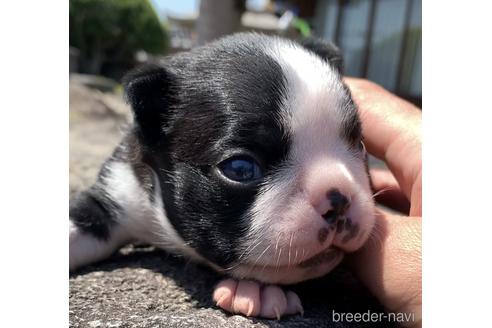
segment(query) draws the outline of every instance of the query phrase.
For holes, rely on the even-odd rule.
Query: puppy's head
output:
[[[358,115],[349,93],[341,80],[341,57],[336,48],[327,43],[312,40],[303,45],[282,39],[252,34],[238,34],[192,51],[171,57],[162,63],[136,71],[127,78],[126,91],[135,115],[136,132],[144,149],[146,160],[159,177],[166,217],[182,240],[208,261],[237,277],[251,278],[270,283],[291,283],[320,276],[328,272],[342,260],[344,253],[356,250],[366,241],[374,224],[373,206]]]

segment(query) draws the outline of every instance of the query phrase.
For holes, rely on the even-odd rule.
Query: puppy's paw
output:
[[[242,314],[248,316],[258,317],[279,320],[283,315],[287,315],[300,313],[303,314],[303,310],[301,302],[297,294],[291,291],[285,291],[279,287],[274,285],[261,285],[257,282],[249,280],[237,280],[228,278],[219,282],[214,291],[213,298],[217,306],[229,312]]]

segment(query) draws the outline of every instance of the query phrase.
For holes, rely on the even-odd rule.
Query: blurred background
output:
[[[298,40],[310,36],[318,36],[332,41],[342,49],[346,65],[346,75],[364,77],[379,83],[392,92],[421,106],[421,73],[422,69],[421,42],[422,33],[421,0],[288,0],[282,1],[256,0],[70,0],[70,68],[71,78],[87,85],[106,91],[117,88],[122,77],[129,69],[153,58],[183,51],[230,33],[252,30],[270,34],[275,34]]]

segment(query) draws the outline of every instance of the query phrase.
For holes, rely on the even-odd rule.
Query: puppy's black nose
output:
[[[337,189],[336,188],[328,190],[327,197],[330,201],[332,209],[328,210],[323,216],[329,223],[333,223],[338,217],[342,216],[346,212],[350,205],[350,200]]]
[[[350,203],[347,197],[341,193],[338,189],[331,189],[327,194],[327,196],[330,201],[333,208],[333,212],[334,210],[337,215],[343,215],[349,207]]]

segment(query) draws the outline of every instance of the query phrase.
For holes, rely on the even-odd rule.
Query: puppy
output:
[[[143,241],[208,265],[227,276],[216,286],[213,297],[218,306],[229,312],[265,318],[279,318],[284,315],[302,313],[302,305],[297,295],[279,286],[319,277],[328,273],[343,259],[345,253],[359,249],[368,238],[374,225],[374,208],[357,110],[341,79],[342,59],[337,47],[323,41],[310,40],[302,44],[276,37],[245,33],[226,37],[206,46],[172,56],[157,64],[148,65],[129,74],[124,81],[126,94],[134,115],[134,122],[121,143],[103,166],[94,185],[76,196],[70,205],[70,270],[106,258],[123,245],[135,241]]]

